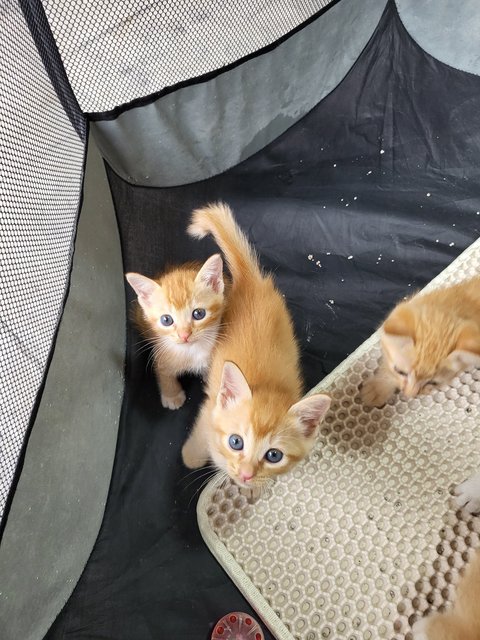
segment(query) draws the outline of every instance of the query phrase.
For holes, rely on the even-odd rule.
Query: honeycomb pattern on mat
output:
[[[359,384],[373,374],[381,355],[376,334],[318,386],[332,394],[333,403],[310,458],[276,482],[268,494],[251,504],[234,484],[220,489],[208,486],[199,504],[199,520],[204,536],[213,552],[219,545],[230,555],[230,574],[236,573],[236,582],[265,619],[267,604],[285,626],[278,636],[306,640],[345,638],[349,640],[411,639],[411,624],[420,616],[451,604],[460,572],[480,541],[480,519],[453,509],[449,489],[480,468],[480,421],[478,417],[480,386],[480,369],[463,374],[449,387],[407,402],[397,398],[381,409],[363,409],[358,393]],[[429,286],[458,281],[479,272],[480,246],[478,241]],[[254,590],[244,581],[246,576],[253,584]]]

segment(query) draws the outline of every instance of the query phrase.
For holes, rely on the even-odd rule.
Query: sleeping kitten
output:
[[[184,404],[186,396],[176,376],[186,373],[202,374],[206,372],[210,363],[212,350],[218,335],[224,303],[223,263],[220,254],[214,254],[203,264],[191,263],[172,269],[156,279],[151,279],[136,273],[127,273],[126,278],[137,294],[138,307],[136,313],[136,323],[140,331],[152,343],[154,356],[154,367],[160,391],[162,404],[165,408],[177,409]]]
[[[211,233],[225,255],[233,280],[224,315],[225,332],[214,351],[207,386],[207,395],[190,435],[182,450],[183,461],[188,468],[202,467],[210,459],[240,486],[258,488],[270,478],[289,470],[308,453],[313,444],[318,425],[329,407],[331,398],[320,393],[301,399],[302,385],[299,363],[299,351],[294,335],[292,322],[282,296],[276,289],[271,276],[262,274],[257,259],[246,238],[238,227],[228,206],[216,203],[194,212],[189,234],[200,239]]]
[[[384,322],[380,332],[383,352],[382,362],[374,377],[365,383],[361,392],[363,402],[370,406],[382,406],[399,390],[408,398],[431,391],[433,387],[447,383],[460,372],[480,365],[480,278],[478,276],[459,284],[419,295],[397,305]]]
[[[413,627],[413,634],[414,640],[480,640],[480,549],[478,549],[469,563],[457,589],[456,600],[453,609],[443,614],[436,614],[423,618],[415,623]],[[465,509],[471,513],[480,513],[480,474],[477,474],[457,487],[455,493],[457,506]]]

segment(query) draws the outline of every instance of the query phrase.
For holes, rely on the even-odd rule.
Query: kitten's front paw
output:
[[[207,459],[199,453],[198,449],[195,445],[194,441],[188,439],[184,445],[182,449],[182,459],[184,464],[187,468],[194,469],[200,468],[206,464]]]
[[[457,486],[454,491],[455,498],[454,499],[458,507],[464,509],[472,514],[480,514],[480,473],[477,473],[467,480]]]
[[[186,400],[186,393],[182,390],[173,396],[168,396],[162,393],[161,396],[161,402],[163,407],[168,409],[175,410],[179,408],[184,404]]]
[[[372,407],[382,407],[390,399],[394,392],[391,385],[387,384],[379,378],[374,376],[365,382],[362,387],[360,393],[361,399],[364,405]]]
[[[413,640],[429,640],[429,637],[427,631],[428,622],[428,618],[424,617],[416,621],[412,627]]]

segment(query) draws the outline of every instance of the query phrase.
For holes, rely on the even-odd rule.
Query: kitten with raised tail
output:
[[[383,406],[398,390],[407,398],[430,392],[434,387],[449,383],[460,372],[480,366],[480,277],[478,276],[458,284],[415,296],[397,305],[384,322],[380,330],[383,355],[382,361],[375,375],[363,385],[361,392],[363,402],[370,406]]]
[[[135,321],[140,333],[152,344],[154,369],[160,392],[162,405],[166,408],[177,409],[185,403],[186,395],[177,377],[186,373],[202,375],[206,373],[210,364],[212,352],[218,336],[225,302],[224,293],[223,262],[220,254],[215,254],[204,263],[191,263],[170,269],[154,280],[138,273],[127,273],[125,277],[137,295],[137,307],[135,313]]]
[[[290,316],[283,298],[275,286],[272,277],[262,273],[257,258],[227,205],[219,203],[194,211],[188,232],[197,239],[211,234],[223,252],[232,277],[232,283],[224,314],[224,332],[214,351],[206,389],[207,395],[189,437],[181,451],[186,467],[199,468],[211,459],[217,468],[242,487],[258,489],[270,479],[289,470],[309,452],[313,444],[318,426],[330,405],[330,398],[322,393],[303,398],[298,349]]]

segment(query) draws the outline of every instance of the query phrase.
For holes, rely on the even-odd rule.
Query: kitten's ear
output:
[[[200,283],[213,289],[214,292],[220,294],[224,292],[223,267],[223,262],[220,254],[213,254],[203,265],[196,276],[195,281]]]
[[[414,353],[415,321],[415,311],[407,303],[402,303],[395,308],[387,318],[383,324],[380,333],[382,346],[396,366],[401,369],[408,371],[411,367],[413,360]]]
[[[245,400],[249,400],[252,396],[250,388],[244,376],[238,366],[227,360],[224,364],[220,389],[217,396],[217,405],[224,409]]]
[[[404,338],[408,337],[414,340],[415,334],[415,309],[408,303],[401,303],[392,311],[383,324],[383,330],[387,335],[396,336]]]
[[[127,273],[125,277],[137,294],[139,304],[144,308],[149,307],[151,304],[154,293],[161,287],[153,280],[137,273]]]
[[[457,371],[480,366],[480,331],[478,326],[473,322],[465,322],[463,327],[459,335],[455,349],[451,352],[447,358],[448,364]]]
[[[303,435],[309,437],[313,435],[329,408],[331,403],[331,398],[323,394],[315,394],[306,397],[295,404],[291,406],[288,413],[294,415],[300,422]]]

